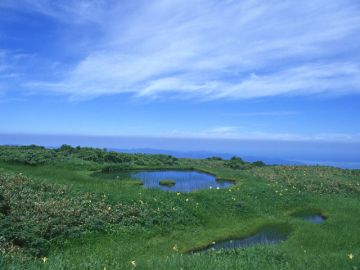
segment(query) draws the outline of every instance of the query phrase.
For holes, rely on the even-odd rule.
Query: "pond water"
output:
[[[285,233],[275,229],[263,229],[251,236],[245,238],[229,240],[211,244],[205,248],[200,250],[194,251],[195,252],[199,252],[211,250],[230,249],[250,247],[251,246],[261,244],[265,245],[274,244],[280,243],[287,240],[288,236]]]
[[[217,181],[215,177],[208,174],[195,171],[183,171],[167,170],[165,171],[143,171],[135,172],[130,174],[131,178],[143,181],[145,188],[154,188],[163,190],[167,191],[180,192],[188,192],[196,190],[214,188],[212,189],[222,188],[226,188],[235,185],[231,182],[227,181]],[[159,184],[160,180],[175,180],[175,185],[171,186],[164,186]]]
[[[308,222],[316,224],[320,224],[324,222],[326,219],[325,217],[319,214],[313,214],[311,215],[307,215],[300,217],[304,220]]]

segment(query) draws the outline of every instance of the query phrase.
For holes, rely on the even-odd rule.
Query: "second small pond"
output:
[[[301,217],[304,220],[311,223],[315,224],[319,224],[323,223],[326,219],[327,218],[320,214],[312,214],[310,215],[305,215]]]
[[[216,250],[227,249],[243,248],[252,246],[260,244],[264,245],[275,244],[285,241],[288,237],[287,233],[284,232],[276,228],[270,227],[268,228],[263,228],[253,235],[243,238],[229,240],[217,242],[218,243],[213,243],[205,248],[193,251],[193,253],[211,250],[216,251]]]

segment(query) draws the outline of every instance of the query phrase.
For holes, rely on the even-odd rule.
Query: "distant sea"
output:
[[[335,142],[313,141],[288,141],[266,140],[252,140],[189,138],[145,137],[135,136],[131,137],[127,136],[94,136],[72,135],[5,134],[0,134],[0,145],[24,145],[35,144],[47,147],[57,147],[63,144],[68,144],[74,146],[85,146],[103,148],[116,151],[131,152],[170,154],[177,157],[200,158],[204,158],[212,156],[219,156],[226,159],[236,155],[248,161],[262,160],[268,164],[293,164],[322,165],[346,168],[360,169],[360,142]]]

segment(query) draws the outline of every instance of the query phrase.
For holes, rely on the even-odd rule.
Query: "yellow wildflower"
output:
[[[45,263],[49,260],[48,259],[47,257],[43,257],[42,259],[43,263]]]
[[[351,261],[354,257],[355,256],[351,253],[349,254],[348,255],[348,256]]]

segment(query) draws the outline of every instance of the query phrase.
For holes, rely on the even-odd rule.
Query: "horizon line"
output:
[[[146,139],[158,139],[181,140],[204,140],[227,141],[253,141],[279,142],[318,143],[345,143],[347,144],[360,143],[360,137],[352,140],[340,138],[311,138],[311,136],[296,137],[290,137],[286,138],[282,137],[270,137],[266,138],[266,136],[260,137],[256,137],[252,138],[244,136],[245,137],[235,137],[228,136],[224,137],[208,136],[204,135],[196,136],[167,135],[163,136],[158,134],[156,135],[152,134],[148,135],[130,134],[92,134],[70,133],[43,133],[21,132],[0,132],[0,136],[32,136],[67,137],[71,137],[106,138],[123,138]]]

